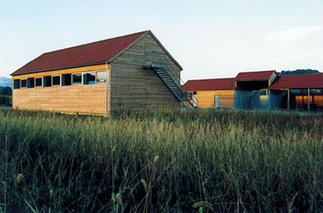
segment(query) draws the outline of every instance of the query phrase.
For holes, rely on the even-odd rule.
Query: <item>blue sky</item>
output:
[[[6,76],[41,54],[45,52],[149,29],[154,33],[174,57],[183,67],[182,77],[184,81],[190,79],[232,77],[241,71],[274,69],[278,71],[302,68],[311,68],[323,71],[323,0],[228,0],[224,1],[171,0],[157,1],[151,0],[87,1],[81,0],[31,1],[0,0],[0,76]]]

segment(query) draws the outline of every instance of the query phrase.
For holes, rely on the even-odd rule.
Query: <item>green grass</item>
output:
[[[0,109],[0,212],[177,212],[222,212],[277,212],[308,211],[323,212],[323,114],[275,112],[217,111],[208,110],[193,111],[170,110],[145,112],[135,115],[120,115],[109,119],[101,117],[65,115],[41,112],[32,112]]]

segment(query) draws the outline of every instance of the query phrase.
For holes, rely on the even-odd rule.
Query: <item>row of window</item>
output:
[[[308,96],[306,95],[298,95],[296,96],[295,97],[296,107],[298,108],[302,108],[303,106],[308,104]],[[323,96],[321,95],[314,95],[312,96],[311,94],[309,101],[310,99],[310,104],[314,104],[321,107],[323,106]]]
[[[57,76],[46,76],[37,78],[17,79],[14,80],[14,89],[27,88],[41,87],[62,86],[69,86],[73,84],[79,84],[88,85],[107,81],[107,72],[100,72],[90,71],[92,72],[87,72],[72,74],[64,74]]]

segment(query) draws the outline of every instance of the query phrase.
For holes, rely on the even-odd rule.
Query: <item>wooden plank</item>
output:
[[[13,89],[13,108],[35,110],[53,111],[67,113],[101,114],[104,115],[105,113],[106,97],[105,99],[106,94],[105,81],[91,85],[85,85],[79,84],[68,86],[37,87],[33,88],[29,88]],[[53,71],[28,74],[17,76],[13,76],[13,80],[16,79],[29,78],[34,77],[53,76],[70,73],[79,73],[87,71],[105,71],[104,65],[97,65],[95,66],[91,66]]]
[[[213,90],[211,91],[197,91],[197,98],[198,108],[213,108],[214,106],[214,98],[217,94],[219,97],[219,107],[222,108],[234,108],[234,90]]]
[[[144,70],[142,66],[153,63],[152,58],[154,52],[156,59],[157,55],[160,59],[160,63],[165,64],[166,70],[179,82],[180,71],[171,58],[164,52],[156,41],[148,34],[115,60],[112,64],[111,81],[111,101],[112,111],[122,108],[127,108],[136,110],[138,109],[154,107],[179,107],[179,102],[154,71],[150,70]]]
[[[106,115],[108,115],[106,116],[111,115],[111,64],[106,65],[108,66],[107,69],[108,73],[107,86],[107,92],[106,90],[107,96],[107,110]]]

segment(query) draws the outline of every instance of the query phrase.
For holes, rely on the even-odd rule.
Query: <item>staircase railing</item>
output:
[[[195,108],[196,106],[195,104],[191,102],[191,101],[182,90],[180,86],[166,70],[164,66],[163,65],[159,65],[154,64],[150,65],[144,66],[145,69],[150,69],[154,70],[159,77],[164,83],[167,87],[173,94],[181,103],[184,107],[188,109],[191,108]]]
[[[188,99],[192,102],[195,108],[197,108],[198,105],[197,100],[198,99],[195,99],[193,94],[191,94],[191,99],[187,97],[186,93],[183,91]],[[183,86],[185,83],[182,79],[179,73],[179,75],[175,74],[178,72],[172,72],[172,74],[176,76],[179,80],[180,86]],[[164,66],[165,67],[172,67],[173,65],[167,60],[163,60],[162,63]],[[189,86],[186,86],[186,90],[188,91],[192,91],[193,93],[194,89],[195,88],[190,88]]]

